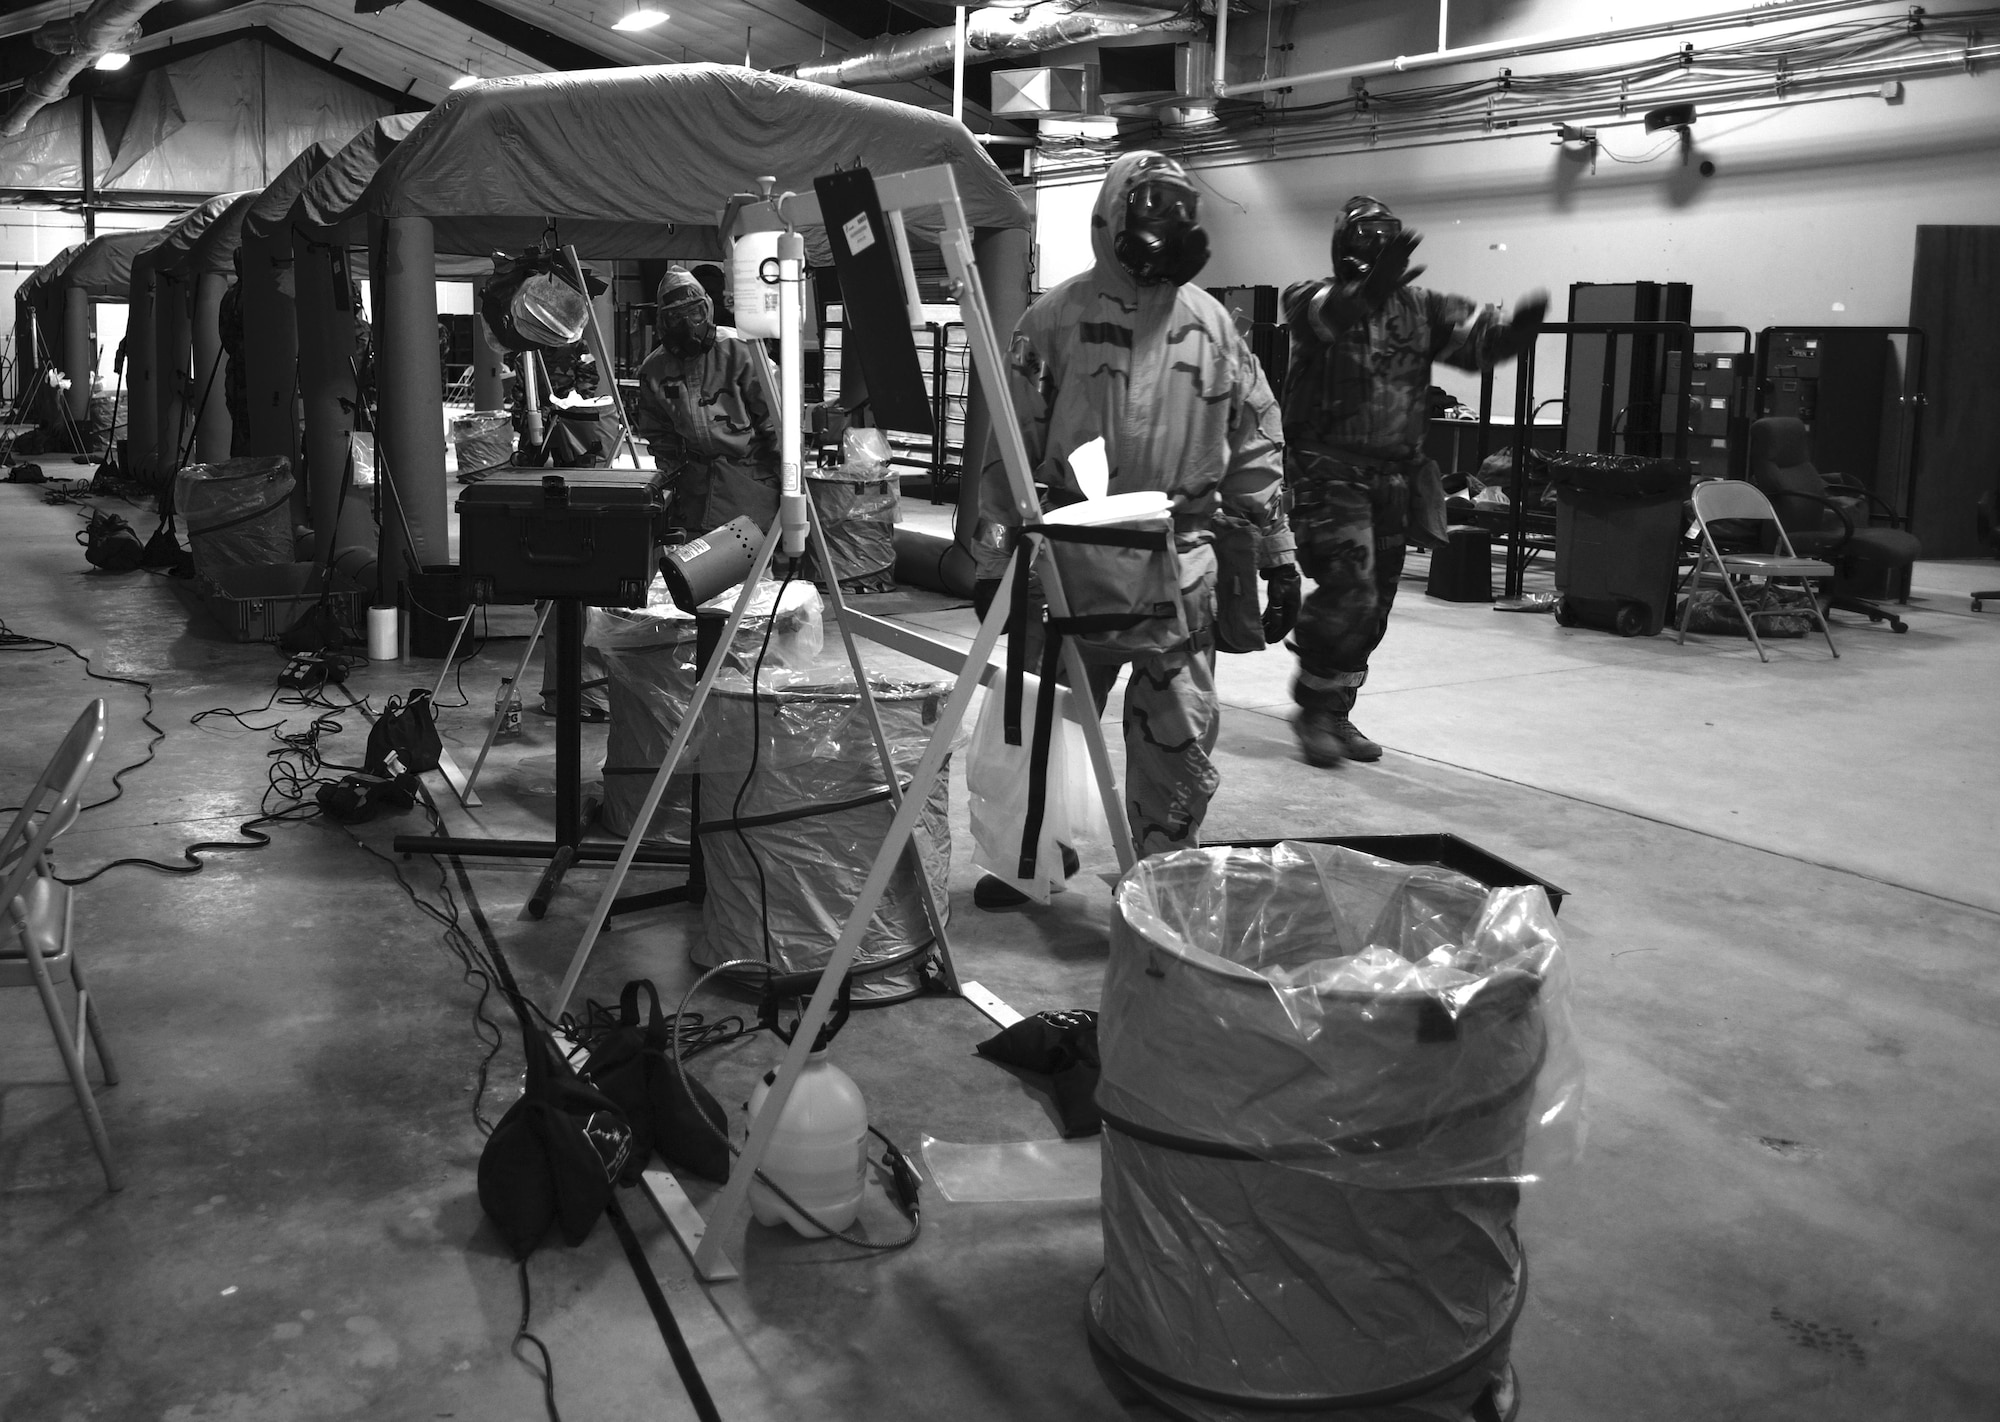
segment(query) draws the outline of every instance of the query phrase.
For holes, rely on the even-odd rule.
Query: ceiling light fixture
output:
[[[99,71],[111,72],[123,69],[130,63],[131,56],[123,51],[107,51],[96,58],[92,67]]]
[[[667,13],[643,7],[628,12],[612,24],[613,30],[629,32],[649,30],[667,22],[670,17]]]

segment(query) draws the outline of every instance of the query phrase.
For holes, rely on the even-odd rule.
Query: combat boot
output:
[[[1334,714],[1331,719],[1331,733],[1340,743],[1345,758],[1360,762],[1378,762],[1383,754],[1382,747],[1361,733],[1346,715]]]
[[[1294,725],[1304,758],[1308,764],[1321,768],[1335,768],[1346,756],[1344,743],[1338,732],[1338,726],[1346,720],[1329,710],[1306,708],[1295,718]]]

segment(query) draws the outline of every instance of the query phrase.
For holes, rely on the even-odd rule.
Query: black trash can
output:
[[[1688,462],[1655,457],[1553,451],[1536,453],[1557,493],[1554,581],[1560,597],[1554,613],[1563,626],[1585,625],[1614,631],[1623,636],[1657,635],[1671,614],[1692,471]]]

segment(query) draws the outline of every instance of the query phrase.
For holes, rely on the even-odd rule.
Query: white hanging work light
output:
[[[613,30],[630,32],[650,30],[666,22],[670,17],[667,13],[643,7],[627,13],[612,24]]]
[[[101,53],[94,62],[93,68],[99,71],[110,72],[121,70],[129,64],[131,56],[123,51],[114,50]]]

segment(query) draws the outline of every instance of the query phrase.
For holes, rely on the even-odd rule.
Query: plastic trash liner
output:
[[[1582,1071],[1568,1023],[1566,969],[1552,911],[1541,887],[1490,889],[1454,871],[1393,863],[1334,846],[1286,841],[1270,848],[1198,849],[1147,858],[1120,881],[1100,1022],[1105,1267],[1088,1301],[1092,1339],[1149,1391],[1181,1415],[1220,1421],[1244,1416],[1463,1419],[1483,1391],[1505,1374],[1511,1328],[1525,1294],[1524,1254],[1513,1224],[1519,1185],[1580,1141]]]
[[[900,495],[896,475],[846,467],[810,473],[806,481],[821,522],[832,564],[832,574],[846,591],[867,592],[893,589],[895,555],[893,541]],[[823,586],[828,580],[828,571],[817,566],[817,549],[810,549],[812,577]]]
[[[771,962],[782,972],[808,972],[826,964],[894,817],[870,727],[854,681],[773,674],[767,663],[759,697],[752,698],[748,675],[727,671],[718,679],[705,712],[701,755],[702,843],[708,872],[702,935],[690,955],[703,968],[737,957]],[[856,956],[853,995],[858,1000],[900,998],[920,990],[922,964],[935,949],[935,938],[907,850],[863,936]],[[906,784],[927,746],[951,683],[905,683],[871,676],[871,687],[899,778]],[[939,775],[912,838],[941,912],[946,910],[949,868],[948,774]]]
[[[186,529],[197,575],[212,577],[226,568],[293,563],[295,539],[291,525],[290,498],[294,483],[288,459],[282,456],[257,456],[183,467],[175,478],[175,508]]]
[[[456,418],[451,421],[451,434],[458,472],[461,476],[478,473],[509,464],[514,454],[515,435],[510,414],[503,410],[487,410]]]
[[[628,835],[697,685],[697,618],[677,609],[656,577],[645,609],[587,608],[585,642],[602,660],[610,720],[602,770],[601,824],[615,834]],[[784,597],[784,609],[765,656],[766,669],[806,666],[820,653],[823,641],[820,596],[809,586],[795,583]],[[699,763],[699,740],[694,740],[672,778],[645,836],[688,842],[691,789]],[[757,656],[780,584],[768,582],[760,588],[740,630],[730,662],[746,672]],[[740,584],[707,604],[725,614],[740,592]]]

